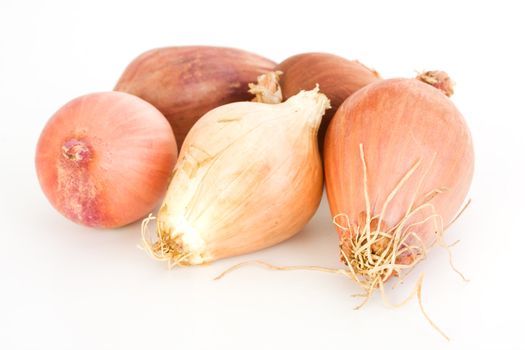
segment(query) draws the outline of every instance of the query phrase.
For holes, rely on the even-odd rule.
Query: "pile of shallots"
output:
[[[115,228],[143,219],[142,242],[151,256],[177,266],[202,264],[272,246],[298,233],[316,212],[323,192],[323,176],[334,224],[340,238],[340,252],[345,272],[369,293],[380,288],[392,276],[401,276],[423,259],[431,245],[443,244],[443,232],[454,220],[464,203],[473,174],[474,156],[471,135],[463,117],[449,98],[453,83],[443,71],[430,71],[413,78],[384,79],[361,63],[326,53],[306,53],[291,57],[278,64],[258,55],[231,48],[195,46],[154,49],[142,54],[128,65],[113,91],[89,94],[72,100],[55,113],[41,134],[36,153],[36,168],[42,189],[53,206],[66,217],[78,223],[99,228]],[[156,233],[149,233],[147,224],[156,219]],[[164,197],[157,215],[150,214]]]

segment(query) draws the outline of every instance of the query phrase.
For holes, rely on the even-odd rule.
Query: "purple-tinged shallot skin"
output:
[[[123,73],[116,85],[115,90],[133,94],[151,103],[162,112],[171,124],[180,149],[187,134],[196,121],[206,113],[215,108],[233,102],[251,100],[253,96],[248,93],[248,84],[256,81],[258,75],[274,70],[276,63],[261,56],[245,51],[233,48],[202,46],[183,46],[153,49],[142,54],[130,63]]]

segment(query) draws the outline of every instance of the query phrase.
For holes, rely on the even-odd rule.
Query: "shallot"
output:
[[[152,210],[164,194],[177,157],[177,145],[169,124],[164,117],[155,107],[135,96],[120,92],[105,92],[86,95],[72,100],[55,113],[43,130],[37,145],[36,156],[36,168],[41,187],[51,204],[66,217],[74,221],[88,226],[106,228],[123,226],[143,217]]]
[[[282,76],[279,82],[282,89],[283,98],[286,99],[296,94],[301,90],[314,88],[318,84],[321,90],[330,100],[332,108],[325,115],[319,131],[320,146],[322,147],[326,129],[331,119],[343,101],[361,88],[369,84],[380,80],[379,74],[356,60],[348,60],[339,56],[327,53],[318,53],[314,52],[299,54],[288,58],[279,64],[275,69],[282,72]]]
[[[426,256],[428,249],[435,244],[443,244],[443,232],[453,221],[465,200],[472,179],[474,167],[474,155],[471,135],[464,118],[445,93],[451,90],[450,81],[446,75],[438,75],[433,87],[421,81],[426,79],[390,79],[371,84],[358,91],[342,104],[335,115],[327,131],[324,153],[327,195],[334,222],[340,237],[340,254],[350,274],[369,294],[376,288],[382,289],[384,284],[390,277],[403,275]]]
[[[310,91],[303,91],[281,104],[268,104],[252,102],[240,102],[228,104],[212,110],[203,116],[190,131],[183,145],[174,175],[163,203],[158,213],[155,238],[150,238],[147,231],[147,224],[153,217],[144,220],[143,233],[144,245],[155,258],[168,261],[170,265],[193,265],[211,262],[218,259],[255,251],[278,243],[299,232],[316,211],[321,199],[323,183],[322,167],[317,142],[317,134],[322,116],[329,105],[329,100],[315,89]]]
[[[170,47],[154,49],[142,54],[130,63],[118,81],[115,90],[130,93],[138,96],[151,103],[161,111],[171,124],[180,148],[188,132],[198,119],[213,108],[229,103],[239,101],[249,101],[251,97],[247,90],[248,83],[254,81],[258,75],[274,69],[275,63],[270,60],[255,54],[241,50],[231,48],[202,46],[188,46],[186,47]]]

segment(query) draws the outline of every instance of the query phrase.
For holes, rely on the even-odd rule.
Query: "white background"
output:
[[[464,349],[523,348],[524,311],[523,282],[525,233],[522,226],[525,207],[524,135],[524,22],[520,2],[399,1],[353,2],[218,1],[206,3],[194,0],[184,2],[34,1],[0,1],[0,349],[233,349],[312,348]],[[357,286],[341,276],[312,272],[271,272],[253,266],[234,272],[219,283],[211,279],[233,263],[259,258],[279,265],[304,264],[339,267],[337,240],[325,202],[303,232],[281,245],[243,257],[232,258],[203,267],[167,270],[165,265],[152,260],[136,247],[140,231],[138,223],[118,230],[97,231],[72,224],[52,209],[40,190],[33,166],[35,143],[48,117],[70,98],[93,91],[110,90],[129,61],[147,49],[162,46],[191,44],[223,45],[248,49],[278,61],[299,52],[326,51],[359,60],[377,69],[385,77],[413,76],[416,70],[444,69],[457,81],[454,101],[468,120],[475,141],[476,169],[471,195],[473,203],[448,233],[447,240],[462,240],[453,250],[457,266],[472,280],[464,284],[449,268],[445,251],[437,249],[417,269],[426,273],[423,296],[427,311],[452,339],[448,344],[424,321],[415,301],[400,309],[386,309],[377,294],[364,309],[355,312]],[[405,285],[389,295],[399,301],[414,285],[416,273]]]

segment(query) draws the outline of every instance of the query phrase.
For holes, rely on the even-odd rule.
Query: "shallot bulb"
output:
[[[370,84],[354,94],[343,103],[335,115],[327,131],[324,154],[327,195],[334,222],[340,237],[341,256],[355,280],[370,293],[374,288],[381,287],[390,276],[402,274],[424,258],[428,249],[435,243],[442,243],[443,232],[454,219],[465,200],[472,179],[474,167],[474,154],[471,136],[465,120],[451,101],[438,89],[415,79],[391,79]],[[433,83],[451,92],[450,80]]]
[[[358,90],[363,87],[369,84],[380,80],[379,74],[375,71],[369,68],[357,61],[352,61],[336,55],[325,53],[304,53],[290,57],[279,64],[275,69],[283,73],[279,82],[281,86],[283,97],[286,99],[298,93],[300,90],[311,89],[319,83],[320,90],[329,98],[332,108],[324,116],[319,132],[320,145],[322,146],[325,133],[328,126],[329,122],[343,101]]]
[[[202,46],[189,46],[185,47],[170,47],[154,49],[144,53],[131,62],[118,81],[115,90],[130,93],[138,96],[151,103],[163,113],[171,125],[180,148],[189,130],[202,115],[214,108],[229,103],[239,101],[249,101],[252,97],[247,91],[248,83],[254,81],[259,74],[275,69],[275,63],[261,56],[241,50],[230,48]]]
[[[169,124],[164,117],[155,107],[135,96],[120,92],[105,92],[86,95],[75,99],[63,106],[48,122],[39,139],[36,152],[36,168],[41,187],[51,204],[66,217],[78,223],[94,227],[106,228],[123,226],[143,217],[154,208],[165,192],[172,171],[175,165],[177,154],[176,142]]]
[[[304,91],[280,104],[267,104],[252,102],[239,102],[225,105],[212,110],[203,116],[190,131],[183,145],[171,184],[157,217],[156,238],[151,240],[146,230],[150,217],[144,221],[143,232],[144,245],[155,258],[169,261],[170,265],[192,265],[210,262],[218,259],[255,251],[278,243],[299,232],[316,211],[321,199],[323,182],[322,167],[317,144],[317,132],[324,112],[330,106],[327,97],[315,90]]]

